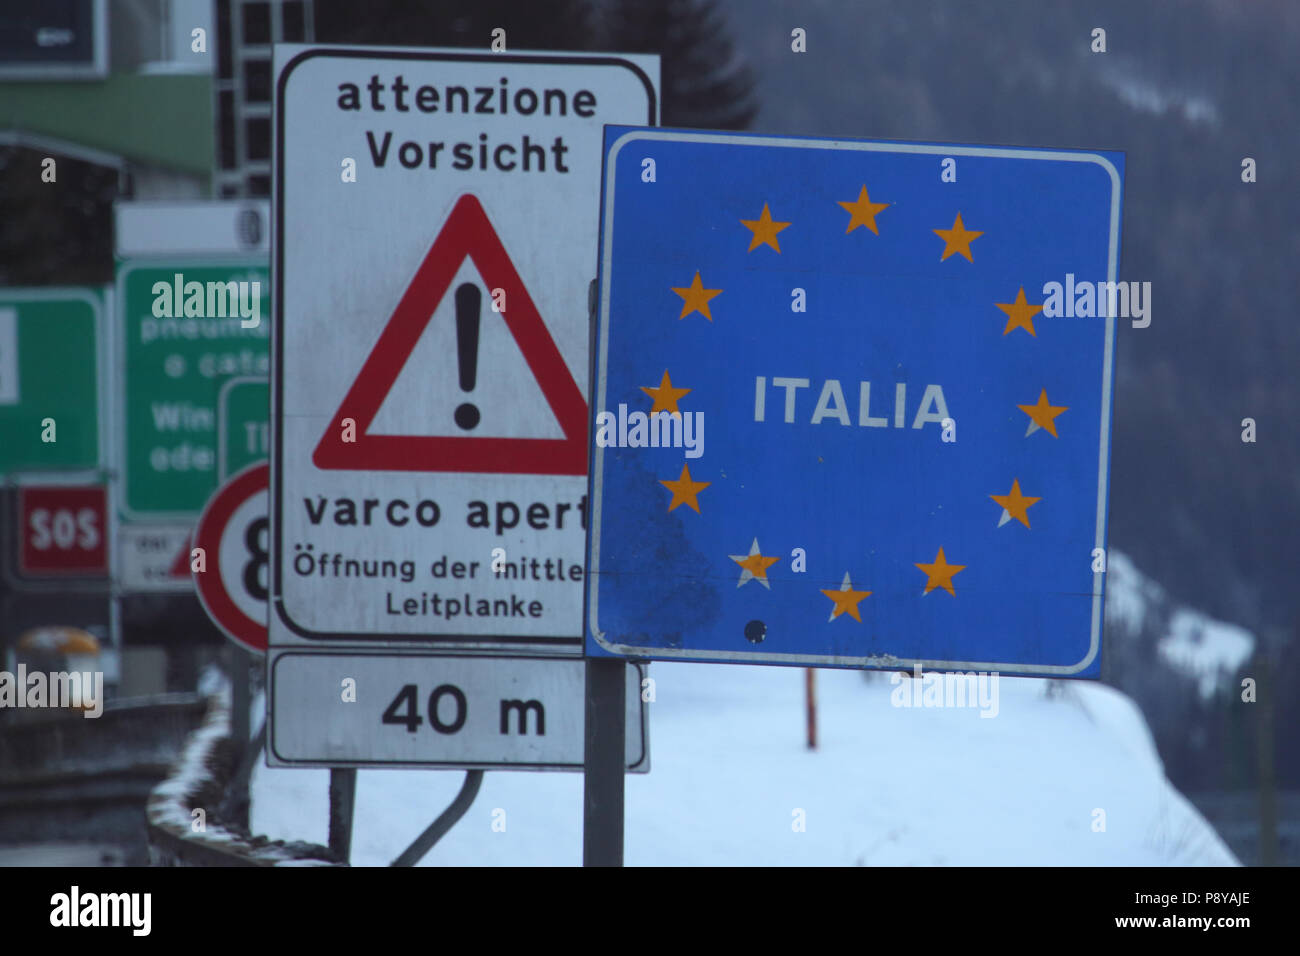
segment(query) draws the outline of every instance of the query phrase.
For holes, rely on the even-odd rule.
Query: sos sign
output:
[[[97,486],[34,486],[19,488],[19,574],[24,577],[58,577],[63,576],[108,577],[108,559],[106,521],[107,509],[105,487]]]

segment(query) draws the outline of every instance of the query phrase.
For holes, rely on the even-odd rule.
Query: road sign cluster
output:
[[[13,501],[16,535],[4,566],[18,591],[83,593],[119,599],[137,593],[192,593],[193,524],[229,466],[240,467],[267,457],[269,410],[269,281],[268,205],[263,202],[119,202],[114,217],[117,282],[109,288],[0,289],[0,478],[17,486]],[[121,616],[107,609],[102,619],[114,628]]]
[[[268,761],[276,766],[582,769],[593,682],[611,657],[636,660],[613,680],[614,724],[625,723],[624,770],[647,770],[645,661],[657,659],[1097,676],[1103,584],[1090,559],[1104,545],[1115,318],[1064,321],[1045,314],[1034,290],[1067,274],[1116,277],[1123,156],[1113,153],[803,139],[658,129],[657,57],[372,50],[276,45],[274,203],[122,204],[114,289],[0,294],[0,420],[16,437],[0,444],[0,473],[92,473],[94,481],[31,481],[17,498],[20,576],[111,579],[117,592],[193,589],[218,627],[246,649],[268,654]]]

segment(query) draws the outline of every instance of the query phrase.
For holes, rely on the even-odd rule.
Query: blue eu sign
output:
[[[978,670],[1063,677],[1097,677],[1100,667],[1114,340],[1117,317],[1137,314],[1141,289],[1117,282],[1123,158],[1119,153],[791,138],[606,126],[591,452],[586,644],[591,656],[872,668]]]

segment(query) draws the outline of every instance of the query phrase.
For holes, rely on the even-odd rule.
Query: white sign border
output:
[[[267,766],[285,768],[324,768],[447,770],[506,770],[528,772],[584,772],[584,762],[566,763],[436,761],[417,762],[372,760],[366,761],[341,761],[337,759],[284,759],[275,752],[274,719],[275,668],[284,657],[342,658],[449,659],[470,659],[477,663],[497,658],[508,661],[534,660],[550,664],[580,664],[585,668],[589,662],[583,659],[532,654],[504,654],[444,653],[433,651],[402,652],[389,649],[378,651],[348,647],[321,651],[310,648],[281,647],[270,649],[267,664],[266,718],[267,722],[266,756]],[[640,760],[624,768],[626,773],[649,773],[651,769],[649,731],[650,724],[648,705],[642,696],[639,704],[641,751]],[[635,670],[638,695],[648,676],[648,662],[632,661],[630,665]]]
[[[422,646],[449,654],[498,654],[503,651],[574,658],[583,657],[585,638],[582,633],[570,636],[491,637],[475,640],[465,635],[325,632],[309,631],[291,619],[284,606],[281,566],[283,451],[281,446],[283,409],[284,308],[284,248],[280,238],[284,233],[284,194],[280,186],[285,174],[284,134],[286,119],[283,107],[286,84],[295,66],[316,55],[365,60],[410,60],[432,62],[469,62],[512,64],[623,66],[638,75],[648,90],[648,124],[658,124],[661,94],[658,77],[645,72],[660,58],[646,55],[563,52],[500,54],[474,52],[459,48],[360,47],[322,44],[276,44],[275,51],[274,145],[271,228],[272,259],[271,263],[272,313],[276,318],[271,339],[271,477],[270,500],[271,536],[271,649],[301,646],[275,642],[277,623],[301,641],[315,641],[318,647],[339,651],[360,645],[367,651]]]

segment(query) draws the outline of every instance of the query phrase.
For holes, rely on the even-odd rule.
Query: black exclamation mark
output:
[[[468,393],[475,389],[479,337],[481,294],[479,287],[472,283],[464,283],[458,287],[455,293],[455,302],[459,381],[461,390]],[[454,418],[458,426],[465,430],[472,430],[480,422],[480,412],[474,404],[467,402],[456,407]]]

